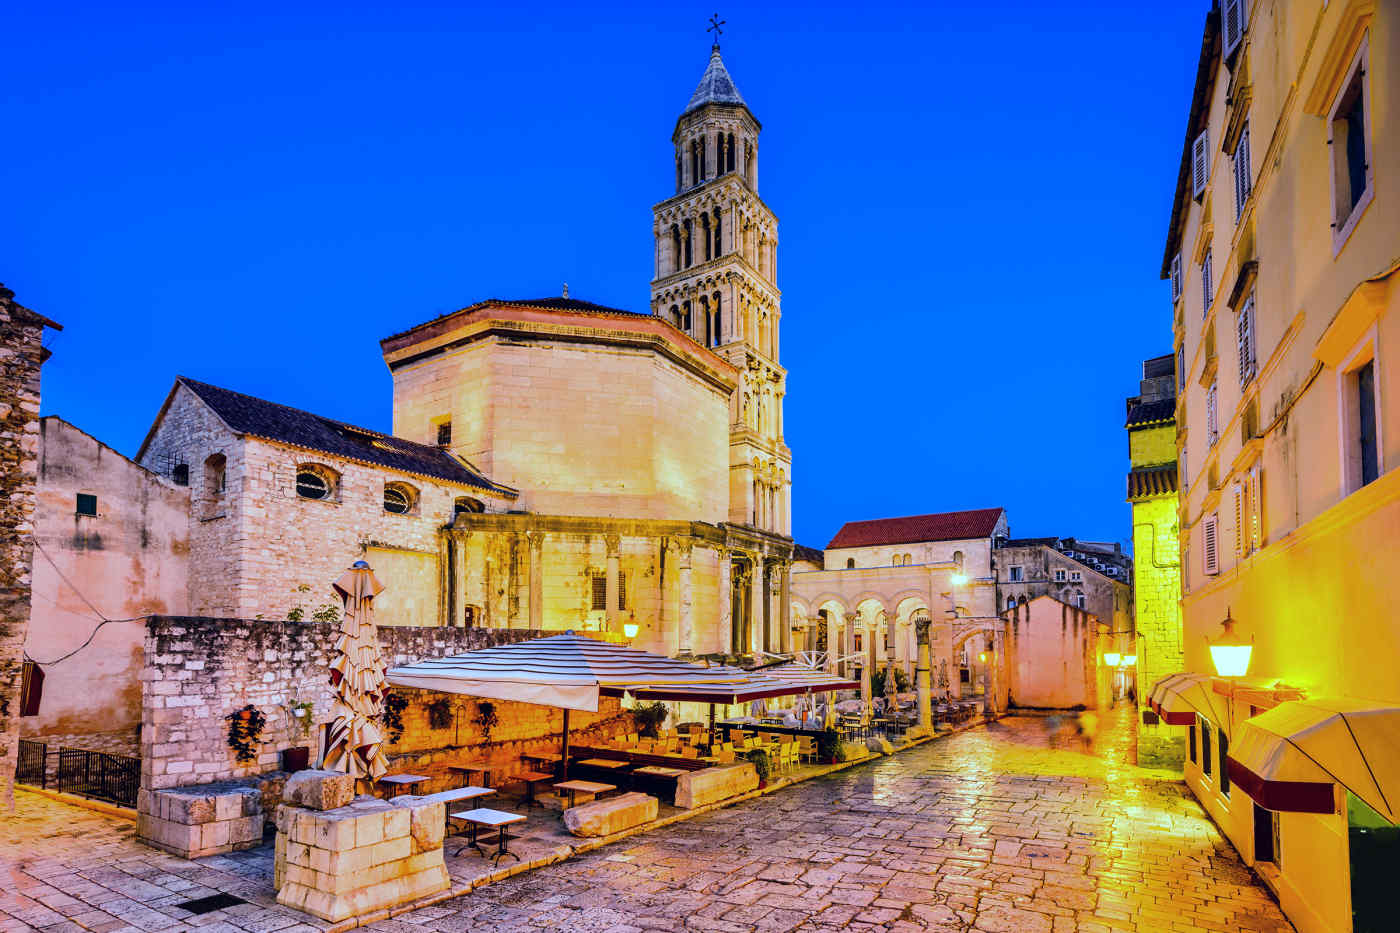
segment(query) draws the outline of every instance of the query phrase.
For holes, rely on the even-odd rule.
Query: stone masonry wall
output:
[[[1132,503],[1135,572],[1135,606],[1137,641],[1137,697],[1139,707],[1143,706],[1153,684],[1162,677],[1184,670],[1183,627],[1180,603],[1180,557],[1176,507],[1177,501],[1174,495]],[[1178,727],[1139,725],[1139,764],[1153,767],[1178,766],[1184,756],[1184,739]]]
[[[18,745],[24,645],[30,618],[39,435],[40,370],[43,360],[42,338],[46,320],[13,301],[13,292],[0,285],[0,805],[13,809],[13,781]]]
[[[329,720],[332,697],[327,671],[337,628],[331,624],[232,619],[155,616],[148,620],[142,681],[142,788],[156,789],[251,776],[278,768],[279,749],[300,746],[317,748],[317,725]],[[529,631],[503,630],[381,627],[380,645],[390,666],[536,637]],[[224,717],[250,703],[267,718],[253,761],[237,762],[227,743],[228,723]],[[291,709],[297,702],[312,702],[311,726],[304,735]]]

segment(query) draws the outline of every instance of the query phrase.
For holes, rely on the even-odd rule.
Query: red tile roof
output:
[[[830,549],[936,541],[990,538],[1003,513],[1003,508],[982,509],[852,522],[846,523],[826,547]]]

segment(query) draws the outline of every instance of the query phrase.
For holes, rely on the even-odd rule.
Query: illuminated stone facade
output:
[[[1134,623],[1138,706],[1146,709],[1147,692],[1159,679],[1183,669],[1182,622],[1180,604],[1181,576],[1177,527],[1176,386],[1171,355],[1144,361],[1139,395],[1127,400],[1130,465],[1128,497],[1132,510],[1134,573]],[[1138,729],[1139,760],[1144,766],[1179,767],[1184,755],[1184,741],[1178,728],[1144,722]]]

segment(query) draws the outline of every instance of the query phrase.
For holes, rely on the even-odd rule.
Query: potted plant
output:
[[[654,738],[658,736],[659,730],[667,715],[667,709],[664,703],[659,702],[648,704],[640,704],[632,710],[633,716],[638,728],[639,733],[643,736]]]
[[[758,777],[758,787],[764,789],[767,785],[769,776],[771,772],[769,755],[767,751],[757,747],[746,752],[745,757],[753,764]]]
[[[845,760],[845,750],[839,734],[836,730],[827,729],[816,733],[816,744],[818,761],[822,764],[834,764]]]

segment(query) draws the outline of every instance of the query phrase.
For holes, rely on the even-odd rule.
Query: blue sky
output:
[[[708,61],[707,5],[335,3],[279,6],[11,3],[0,80],[6,90],[0,275],[22,302],[64,324],[45,372],[44,407],[132,455],[177,373],[372,427],[388,429],[392,394],[377,339],[480,298],[558,294],[643,311],[652,269],[650,205],[672,193],[671,130]],[[1123,397],[1136,393],[1141,359],[1171,351],[1169,294],[1158,273],[1206,4],[1006,3],[992,17],[972,3],[728,5],[722,52],[739,88],[762,123],[761,195],[779,216],[783,363],[790,369],[785,428],[794,456],[794,529],[799,542],[822,547],[844,520],[998,505],[1008,508],[1013,534],[1129,538]]]

